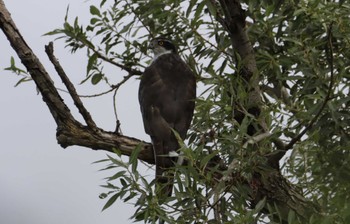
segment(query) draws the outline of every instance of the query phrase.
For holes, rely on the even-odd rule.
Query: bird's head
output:
[[[154,55],[155,59],[156,58],[163,54],[170,53],[177,53],[177,50],[173,43],[169,40],[165,38],[155,38],[153,39],[152,39],[149,45],[149,48],[153,51]]]

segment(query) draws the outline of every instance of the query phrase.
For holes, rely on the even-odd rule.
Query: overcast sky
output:
[[[2,69],[9,66],[10,57],[15,56],[16,62],[19,67],[23,67],[2,32],[0,32],[0,138],[1,142],[0,157],[0,224],[83,224],[109,224],[113,223],[124,224],[132,223],[128,220],[134,209],[132,205],[125,205],[121,201],[102,213],[101,210],[106,201],[98,198],[99,194],[106,191],[98,185],[105,184],[103,179],[110,173],[97,171],[104,165],[91,164],[95,161],[106,158],[106,152],[96,151],[80,147],[70,147],[64,150],[56,143],[56,125],[48,109],[37,92],[33,82],[24,83],[14,89],[15,83],[19,80],[18,76]],[[42,37],[44,33],[62,26],[67,6],[70,5],[70,19],[79,16],[80,22],[87,24],[89,20],[89,6],[96,1],[72,0],[4,0],[6,5],[19,29],[29,45],[42,62],[53,78],[57,87],[63,87],[47,57],[44,51],[44,46],[55,37]],[[130,80],[126,87],[122,88],[118,98],[118,111],[124,134],[148,141],[148,136],[144,134],[137,98],[138,80]],[[72,56],[64,46],[63,41],[55,41],[55,53],[72,81],[77,84],[82,80],[85,74],[86,59],[83,51]],[[91,113],[98,126],[106,130],[114,130],[115,124],[112,101],[112,94],[94,99],[84,99],[84,103]],[[108,88],[103,85],[96,86],[88,85],[77,86],[79,94],[90,94],[99,92]],[[70,108],[74,108],[67,94],[62,93]],[[115,69],[115,76],[125,75],[119,69]],[[78,115],[75,109],[73,114]]]

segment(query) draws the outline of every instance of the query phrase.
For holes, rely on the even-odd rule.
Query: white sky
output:
[[[24,83],[16,88],[13,87],[19,79],[16,75],[2,69],[9,66],[10,57],[15,56],[16,64],[23,68],[4,35],[0,31],[0,138],[1,142],[0,157],[0,224],[63,224],[94,224],[99,223],[108,224],[115,223],[122,224],[132,223],[129,219],[134,209],[132,205],[126,205],[121,202],[117,202],[110,208],[103,212],[101,210],[106,201],[98,198],[99,194],[106,191],[98,185],[105,184],[104,179],[110,173],[97,171],[104,165],[90,164],[95,161],[106,158],[106,152],[99,152],[79,147],[70,147],[64,150],[58,145],[55,138],[56,130],[56,125],[41,97],[37,92],[33,82]],[[29,45],[40,59],[54,80],[57,87],[63,87],[47,57],[44,51],[44,45],[55,38],[43,36],[43,34],[56,28],[61,27],[68,3],[70,7],[70,19],[79,16],[80,22],[87,24],[89,20],[89,4],[100,1],[68,0],[4,0],[6,5],[19,29]],[[121,90],[118,99],[118,111],[124,134],[148,141],[148,136],[144,134],[137,98],[138,80],[131,80],[128,85]],[[85,75],[86,59],[83,51],[72,56],[64,46],[63,41],[55,41],[55,54],[59,59],[73,83],[78,84]],[[84,99],[84,103],[99,126],[107,130],[114,130],[115,126],[112,103],[112,94],[94,99]],[[94,86],[88,85],[77,86],[79,94],[88,94],[100,92],[108,88],[103,85]],[[71,109],[74,108],[67,94],[62,93]],[[115,75],[123,75],[119,69],[114,69]],[[78,115],[75,109],[73,114]]]

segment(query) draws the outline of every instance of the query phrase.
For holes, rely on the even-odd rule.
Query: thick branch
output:
[[[223,22],[221,18],[219,21],[227,31],[231,39],[233,49],[234,49],[242,60],[238,62],[242,64],[238,75],[247,83],[246,89],[248,96],[247,103],[243,106],[250,114],[254,115],[256,124],[250,132],[248,126],[248,134],[256,137],[265,135],[261,133],[268,133],[268,129],[264,117],[263,119],[262,106],[261,91],[259,87],[259,75],[256,64],[256,61],[253,48],[250,42],[246,31],[245,24],[246,17],[239,0],[219,0],[224,15]],[[252,197],[251,201],[254,205],[265,197],[269,205],[277,205],[283,221],[287,223],[288,217],[289,210],[294,210],[296,214],[306,222],[312,214],[317,213],[318,207],[309,201],[297,190],[295,186],[288,182],[280,173],[278,161],[268,159],[267,164],[271,170],[264,172],[254,174],[254,179],[249,183],[249,187],[252,192]],[[240,123],[246,115],[237,109],[235,119]],[[284,149],[279,151],[284,152],[286,146],[278,139],[273,141],[277,147]],[[266,206],[265,212],[270,213],[275,212],[268,210]],[[259,145],[257,144],[257,150],[259,150]]]
[[[255,117],[257,125],[251,125],[248,128],[248,134],[252,136],[254,135],[263,133],[268,131],[265,119],[260,117],[262,109],[262,105],[261,92],[259,86],[259,75],[257,69],[255,57],[253,48],[249,40],[245,25],[246,16],[238,0],[219,0],[222,10],[224,14],[224,18],[219,20],[219,21],[227,31],[230,37],[233,49],[238,54],[241,61],[236,62],[242,65],[239,72],[238,76],[242,78],[247,83],[246,90],[248,94],[244,108],[247,112],[251,114]],[[242,109],[235,108],[235,118],[240,124],[246,115]],[[242,104],[242,102],[237,102],[237,105]]]
[[[57,130],[57,140],[60,145],[64,148],[75,145],[82,146],[96,150],[102,150],[110,152],[115,152],[117,149],[123,155],[130,156],[135,148],[140,145],[142,145],[141,151],[138,155],[138,158],[150,164],[155,164],[153,152],[152,144],[142,141],[138,139],[126,136],[120,135],[116,135],[115,133],[102,130],[95,131],[86,126],[84,126],[77,122],[72,123],[68,123],[63,126]]]
[[[249,40],[248,36],[246,32],[246,18],[245,13],[241,6],[239,1],[235,0],[219,0],[223,10],[225,16],[224,21],[224,26],[229,34],[231,39],[232,45],[235,51],[239,54],[243,64],[243,69],[240,74],[253,86],[251,87],[257,87],[259,79],[254,77],[254,80],[251,80],[252,76],[257,72],[256,62],[253,48]]]
[[[43,99],[46,103],[58,126],[62,118],[73,120],[73,118],[68,107],[64,104],[62,99],[54,86],[53,82],[39,60],[29,47],[25,41],[11,18],[10,14],[7,10],[2,0],[0,0],[0,27],[3,31],[10,43],[12,47],[16,52],[18,56],[22,62],[25,66],[32,77],[42,95]]]
[[[91,119],[85,114],[89,126],[85,126],[75,120],[67,106],[62,99],[49,75],[39,60],[27,44],[17,28],[4,4],[3,0],[0,0],[0,27],[8,39],[12,47],[15,51],[30,74],[36,85],[42,95],[44,101],[47,105],[57,125],[57,141],[63,148],[74,145],[83,146],[97,150],[104,150],[112,152],[116,149],[120,151],[124,155],[129,156],[137,145],[142,144],[143,146],[138,159],[140,159],[152,164],[154,163],[153,152],[151,144],[131,137],[116,135],[110,132],[107,132],[97,128],[90,128],[95,124],[88,120]],[[75,98],[74,92],[72,96],[72,89],[69,87],[72,98]],[[59,71],[61,78],[64,72]],[[70,80],[65,84],[69,86]],[[57,67],[57,62],[53,64]]]

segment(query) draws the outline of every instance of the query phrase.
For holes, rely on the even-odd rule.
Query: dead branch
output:
[[[57,132],[56,136],[58,143],[64,148],[75,145],[87,147],[96,150],[103,150],[113,152],[117,149],[124,155],[130,156],[135,147],[141,144],[142,148],[138,158],[153,165],[154,163],[153,152],[151,144],[132,137],[117,135],[111,132],[108,132],[96,127],[91,117],[83,106],[73,86],[65,74],[63,70],[54,58],[52,53],[48,52],[59,74],[68,88],[69,92],[88,125],[88,126],[83,125],[75,119],[59,94],[52,80],[42,64],[27,44],[17,28],[4,4],[3,0],[0,0],[0,27],[6,36],[13,48],[33,79],[52,115],[57,125]]]
[[[54,53],[53,42],[50,42],[50,44],[45,46],[45,50],[51,62],[54,66],[56,70],[62,81],[66,87],[75,104],[78,109],[78,110],[83,117],[86,123],[91,129],[95,130],[98,128],[97,127],[90,114],[86,109],[83,104],[78,95],[74,86],[70,80],[61,66],[59,62],[56,58],[53,53]]]

